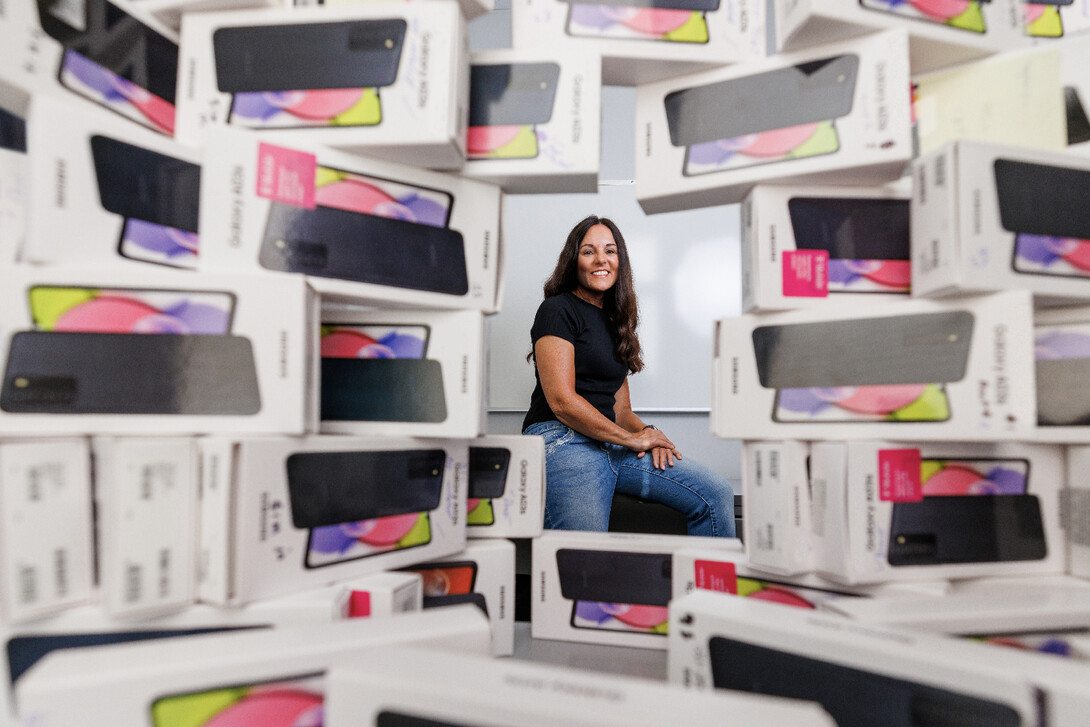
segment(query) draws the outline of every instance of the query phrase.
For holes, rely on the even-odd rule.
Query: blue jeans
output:
[[[537,422],[526,428],[523,434],[543,436],[545,448],[546,482],[545,527],[550,529],[607,531],[613,495],[617,492],[664,504],[680,512],[687,518],[688,535],[735,537],[734,493],[730,484],[714,471],[689,460],[675,460],[675,465],[664,470],[655,470],[650,452],[641,457],[626,447],[590,439],[558,421]]]

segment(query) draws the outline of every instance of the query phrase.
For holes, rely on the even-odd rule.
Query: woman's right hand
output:
[[[639,432],[634,434],[635,439],[627,447],[635,452],[646,452],[658,447],[670,450],[674,450],[675,446],[672,441],[668,439],[662,431],[652,428],[646,428]]]

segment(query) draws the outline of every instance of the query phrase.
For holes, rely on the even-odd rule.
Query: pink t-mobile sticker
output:
[[[737,595],[737,579],[735,565],[729,562],[698,560],[694,562],[694,585],[697,589],[728,593]]]
[[[348,618],[358,618],[369,617],[371,614],[370,593],[367,591],[358,591],[354,590],[350,592],[348,607]]]
[[[315,193],[316,155],[260,142],[258,152],[257,195],[277,202],[310,209],[316,208]]]
[[[782,255],[782,285],[783,295],[791,297],[827,297],[829,277],[829,252],[824,250],[797,250],[793,251],[784,251]]]
[[[921,455],[919,449],[887,449],[878,451],[879,485],[879,500],[890,502],[917,502],[923,499],[921,476]]]

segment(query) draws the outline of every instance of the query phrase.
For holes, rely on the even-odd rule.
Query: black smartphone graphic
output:
[[[440,361],[430,359],[365,359],[321,358],[321,419],[330,421],[438,422],[446,421],[447,413]]]
[[[744,136],[822,122],[830,122],[851,112],[859,60],[856,55],[842,55],[715,83],[671,92],[664,99],[666,117],[672,145],[687,148],[684,172],[687,176],[741,165],[733,154],[719,162],[701,162],[699,168],[694,157],[694,147],[737,139]],[[793,151],[799,157],[798,147],[785,147],[780,154],[761,154],[755,163],[777,161]],[[820,149],[806,154],[830,153],[839,148],[833,128],[833,138],[827,140]]]
[[[774,389],[954,382],[964,378],[970,348],[974,319],[967,310],[874,318],[865,318],[757,327],[751,332],[760,383],[763,387]]]
[[[713,682],[716,688],[818,702],[840,727],[871,727],[878,724],[888,727],[1023,727],[1017,711],[1009,705],[918,683],[715,635],[707,642]]]
[[[0,148],[23,153],[27,152],[26,131],[26,124],[25,120],[3,109],[0,109]]]
[[[1043,521],[1038,498],[1033,495],[961,495],[926,497],[918,502],[899,502],[893,503],[888,556],[889,565],[900,566],[1040,560],[1047,556]]]
[[[396,80],[407,24],[403,19],[375,19],[353,21],[231,27],[223,27],[214,31],[213,40],[218,90],[225,93],[319,89],[377,87],[392,85]]]
[[[444,450],[431,450],[398,450],[335,452],[309,452],[292,454],[287,458],[286,467],[293,526],[301,530],[409,513],[427,512],[439,508],[446,457]]]
[[[179,49],[175,43],[106,0],[87,0],[75,4],[61,0],[37,0],[38,14],[42,29],[65,48],[57,77],[62,85],[80,95],[155,130],[169,135],[173,133]]]
[[[1068,145],[1078,144],[1090,141],[1090,121],[1077,89],[1071,86],[1064,86],[1064,93],[1067,125]]]
[[[1059,359],[1039,359],[1035,360],[1037,403],[1037,418],[1039,426],[1084,426],[1090,424],[1090,389],[1086,384],[1090,379],[1090,359],[1082,358],[1061,358]]]
[[[226,335],[132,334],[21,331],[12,335],[0,401],[0,409],[13,413],[225,415],[254,415],[262,408],[252,347],[248,338]]]
[[[908,292],[910,275],[909,240],[910,201],[905,199],[795,197],[787,202],[796,248],[800,250],[823,250],[829,253],[829,293]]]
[[[571,549],[560,549],[555,553],[562,596],[573,601],[570,623],[573,628],[649,633],[665,636],[668,618],[667,607],[672,594],[671,578],[672,574],[671,555],[667,553],[640,553]]]
[[[504,494],[511,454],[509,449],[501,447],[489,447],[469,446],[469,457],[468,498],[495,498],[500,497]]]
[[[469,725],[438,720],[394,711],[384,711],[377,715],[375,722],[375,727],[472,727]]]
[[[312,210],[279,203],[272,203],[259,258],[261,266],[272,270],[455,295],[465,295],[469,289],[463,237],[458,231],[373,215],[320,206]]]
[[[164,249],[163,236],[177,241],[183,252],[195,255],[198,228],[199,208],[200,166],[105,136],[95,135],[90,140],[101,204],[104,209],[125,218],[118,246],[119,254],[136,260],[169,264],[169,249]],[[151,227],[129,224],[133,220],[148,223]]]

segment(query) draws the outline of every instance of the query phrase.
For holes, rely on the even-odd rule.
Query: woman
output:
[[[531,334],[533,347],[528,359],[534,360],[537,382],[523,426],[523,433],[544,437],[546,456],[546,528],[606,531],[615,491],[668,505],[686,515],[689,535],[734,537],[733,489],[727,481],[707,468],[685,460],[670,439],[652,425],[645,425],[631,409],[627,376],[643,369],[642,353],[636,331],[638,312],[630,264],[623,237],[613,221],[592,215],[579,222],[569,235],[552,274],[544,286],[545,299],[537,311]]]

